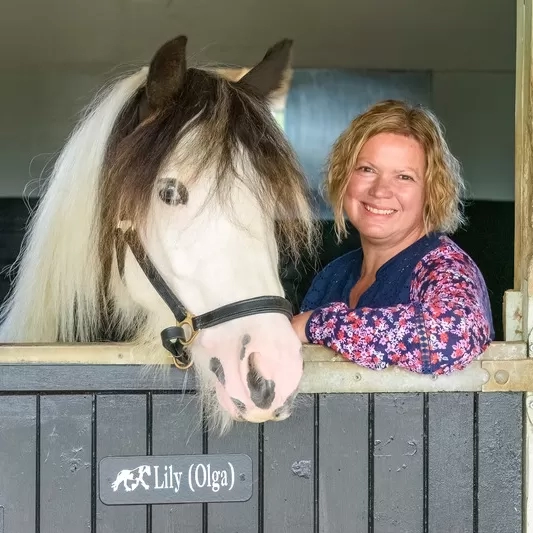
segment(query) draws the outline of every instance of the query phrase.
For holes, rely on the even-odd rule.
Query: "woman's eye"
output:
[[[405,180],[407,180],[414,181],[413,177],[408,175],[399,175],[400,179]]]
[[[181,205],[186,205],[188,201],[188,191],[184,184],[173,179],[167,179],[162,181],[162,186],[159,190],[159,196],[162,201],[168,205],[174,206]]]
[[[373,169],[369,167],[365,166],[361,166],[363,167],[359,167],[359,169],[357,169],[363,172],[373,172]]]

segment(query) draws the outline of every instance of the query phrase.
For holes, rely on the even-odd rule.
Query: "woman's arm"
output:
[[[416,266],[411,288],[411,303],[384,308],[367,308],[351,309],[343,303],[335,303],[315,309],[306,324],[305,333],[310,342],[327,346],[355,363],[374,369],[382,369],[393,364],[415,372],[431,374],[445,374],[465,367],[485,350],[491,339],[491,325],[484,280],[475,264],[465,254],[447,245],[432,251]]]

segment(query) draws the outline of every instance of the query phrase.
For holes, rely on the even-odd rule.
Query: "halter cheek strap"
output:
[[[176,325],[165,328],[161,333],[162,344],[171,354],[174,359],[174,365],[181,369],[186,369],[192,366],[192,360],[185,348],[193,342],[200,330],[215,326],[229,321],[247,316],[265,313],[281,313],[290,319],[293,315],[291,303],[287,299],[277,296],[264,296],[247,299],[225,305],[200,315],[194,315],[188,311],[166,283],[146,253],[134,229],[130,227],[122,233],[122,229],[117,229],[130,248],[137,262],[154,288],[165,302],[176,318]]]

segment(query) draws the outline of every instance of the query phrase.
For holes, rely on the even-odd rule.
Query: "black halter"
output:
[[[232,320],[251,315],[265,313],[282,313],[290,319],[293,315],[291,303],[286,298],[275,296],[265,296],[252,298],[225,305],[201,315],[196,316],[189,312],[171,290],[147,255],[134,229],[130,228],[123,232],[123,238],[130,248],[139,265],[152,285],[168,306],[176,318],[176,325],[165,328],[161,333],[162,345],[172,354],[175,366],[181,369],[187,369],[193,364],[189,353],[184,349],[191,344],[201,329],[205,329]]]

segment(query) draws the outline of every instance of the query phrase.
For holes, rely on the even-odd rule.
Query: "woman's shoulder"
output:
[[[476,309],[486,319],[490,329],[490,338],[494,339],[494,332],[490,299],[485,279],[480,269],[472,257],[447,235],[439,236],[439,244],[422,258],[416,266],[411,285],[411,299],[417,300],[430,298],[438,308],[438,313],[435,307],[432,312],[436,317],[439,313],[449,321],[449,313],[463,316],[466,312],[471,313]],[[442,311],[448,305],[452,311]]]
[[[438,267],[445,268],[454,265],[457,267],[462,266],[478,271],[479,269],[477,265],[470,255],[448,236],[443,234],[438,237],[437,245],[426,253],[421,259],[417,266],[417,269],[426,266]]]
[[[483,293],[487,290],[484,278],[478,266],[471,256],[447,235],[440,235],[436,246],[425,254],[416,265],[413,274],[413,287],[419,285],[420,288],[431,282],[440,284],[445,283],[467,283]]]

